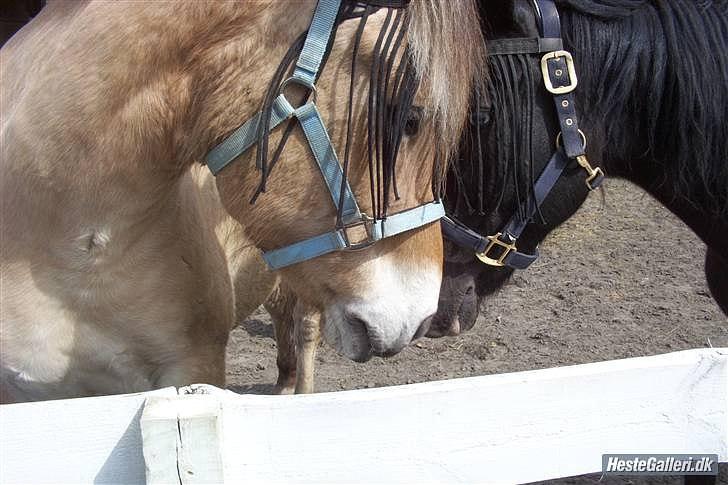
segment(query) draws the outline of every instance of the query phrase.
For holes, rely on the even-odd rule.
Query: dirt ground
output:
[[[316,388],[319,392],[382,386],[543,368],[657,354],[707,346],[728,347],[728,321],[711,298],[703,274],[704,246],[686,226],[641,190],[623,181],[607,180],[604,198],[593,193],[578,214],[549,237],[541,246],[541,259],[527,270],[516,274],[505,288],[484,305],[482,314],[473,330],[461,336],[434,340],[424,339],[390,359],[374,359],[366,364],[357,364],[340,357],[323,343],[317,356]],[[268,393],[276,379],[275,344],[268,314],[260,311],[233,331],[227,354],[229,387],[238,392]],[[607,480],[600,483],[666,484],[683,483],[678,478]],[[597,483],[598,475],[546,482],[576,484]],[[728,483],[728,466],[721,468],[720,482]]]

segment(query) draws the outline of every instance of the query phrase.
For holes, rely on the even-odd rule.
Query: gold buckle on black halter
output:
[[[587,178],[585,182],[589,190],[592,191],[599,187],[601,181],[604,177],[604,173],[600,167],[592,167],[585,154],[576,156],[577,163],[587,172]],[[586,151],[587,142],[586,137],[582,130],[577,130],[582,140],[582,149]],[[562,133],[558,132],[556,139],[556,145],[557,149],[561,149],[561,143]],[[596,181],[596,185],[592,184]]]
[[[487,238],[490,242],[482,253],[476,253],[476,257],[482,262],[491,266],[501,267],[505,266],[505,259],[513,252],[517,251],[516,244],[516,239],[511,235],[507,233],[504,235],[500,232],[494,235],[487,236]],[[502,250],[502,253],[498,256],[493,255],[493,257],[489,256],[489,254],[494,248],[498,248]],[[502,235],[506,237],[506,241],[501,240]]]
[[[541,67],[543,79],[547,91],[555,95],[566,94],[574,91],[578,83],[575,67],[572,55],[568,51],[562,50],[546,53],[541,60]],[[564,86],[554,87],[550,74],[548,65],[549,61],[562,58],[564,58],[569,78],[569,84]]]

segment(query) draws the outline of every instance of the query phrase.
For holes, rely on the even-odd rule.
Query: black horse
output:
[[[557,135],[568,126],[581,129],[588,159],[593,160],[610,176],[622,177],[642,187],[686,223],[708,246],[705,269],[710,290],[724,313],[728,312],[728,95],[728,0],[557,0],[564,50],[572,53],[579,86],[565,98],[555,97],[544,86],[544,76],[560,75],[573,82],[567,66],[543,74],[540,59],[554,41],[543,34],[541,20],[531,0],[483,0],[480,7],[490,51],[489,91],[477,97],[478,107],[472,114],[470,136],[463,143],[459,160],[449,178],[446,200],[453,218],[483,236],[495,235],[510,227],[526,224],[520,237],[503,239],[476,259],[473,248],[476,244],[448,244],[439,309],[431,324],[429,336],[453,335],[473,327],[481,300],[501,287],[513,272],[513,267],[484,265],[481,259],[497,264],[515,246],[520,255],[537,255],[537,246],[548,233],[571,216],[583,202],[591,189],[585,183],[585,170],[575,159],[564,159],[566,166],[540,207],[533,187],[554,152]],[[579,116],[566,119],[560,107],[569,106],[574,103]]]
[[[45,4],[46,0],[3,0],[0,3],[0,47],[5,44],[10,37],[28,22],[42,9]]]

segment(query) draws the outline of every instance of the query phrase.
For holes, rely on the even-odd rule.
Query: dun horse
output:
[[[310,0],[292,6],[286,2],[52,2],[0,51],[2,77],[1,294],[2,401],[25,400],[136,391],[198,381],[224,383],[224,347],[238,307],[258,289],[243,277],[250,250],[242,233],[242,223],[256,247],[269,253],[269,260],[305,303],[323,312],[331,344],[356,361],[401,350],[436,309],[442,254],[439,224],[429,223],[434,212],[416,211],[432,204],[449,152],[456,146],[474,80],[478,77],[480,34],[477,14],[469,3],[426,0],[415,2],[343,2],[336,15],[328,49],[318,52],[321,73],[301,71],[312,82],[282,82],[299,51],[308,49],[306,33],[317,4]],[[193,164],[206,160],[218,170],[220,158],[210,154],[252,116],[257,149],[234,154],[215,181],[220,196]],[[267,130],[284,107],[295,117],[313,116],[313,143],[292,119],[286,128]],[[300,246],[323,234],[347,249],[319,256],[322,239]],[[361,224],[342,219],[350,201],[358,203]],[[326,129],[342,157],[343,174],[326,135]],[[310,35],[322,35],[318,24]]]
[[[708,246],[704,269],[712,293],[722,310],[728,315],[728,124],[725,118],[728,111],[728,1],[699,2],[635,0],[564,0],[555,2],[562,21],[563,48],[573,56],[573,65],[564,53],[543,61],[549,50],[557,50],[552,11],[537,13],[530,0],[481,1],[481,14],[492,22],[487,37],[492,82],[471,119],[473,124],[448,183],[446,202],[456,221],[443,225],[451,242],[446,251],[446,265],[438,312],[430,327],[429,336],[453,335],[473,327],[481,300],[501,287],[516,268],[523,268],[537,256],[537,247],[547,234],[572,215],[583,202],[599,176],[596,164],[609,176],[625,178],[643,188],[686,223]],[[573,131],[574,155],[554,156],[558,134],[565,129]],[[548,92],[544,75],[552,86],[564,88],[561,94]],[[542,11],[550,8],[549,2],[537,2]]]

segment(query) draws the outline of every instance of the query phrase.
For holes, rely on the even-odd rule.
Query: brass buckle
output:
[[[516,240],[510,234],[506,234],[510,242],[505,242],[499,239],[503,234],[499,231],[497,234],[486,237],[490,242],[483,252],[479,253],[476,253],[476,257],[482,262],[491,266],[501,267],[505,266],[505,258],[512,252],[517,250],[516,245]],[[494,247],[498,247],[504,250],[500,256],[496,258],[489,257],[488,254]]]
[[[600,167],[592,167],[585,154],[576,157],[576,160],[579,165],[587,171],[587,178],[585,182],[589,190],[592,191],[599,187],[594,185],[593,187],[592,182],[596,179],[604,177],[604,173]],[[578,132],[582,139],[583,150],[585,150],[587,143],[585,134],[579,128]],[[561,141],[562,133],[558,132],[556,139],[556,145],[557,149],[561,149]]]
[[[581,167],[585,169],[588,175],[585,182],[590,191],[596,190],[597,186],[593,186],[592,183],[595,179],[604,177],[604,174],[600,167],[593,168],[590,164],[585,154],[580,156],[576,157],[576,161]]]
[[[544,82],[546,89],[551,93],[557,95],[570,93],[576,89],[578,82],[575,67],[572,55],[568,51],[560,50],[547,53],[541,58],[541,69]],[[559,58],[564,57],[566,61],[566,64],[570,81],[569,85],[558,87],[554,87],[550,77],[548,66],[548,61]]]
[[[365,214],[362,214],[362,220],[343,226],[341,230],[343,236],[346,244],[346,248],[350,250],[357,250],[367,248],[376,242],[373,237],[372,230],[375,219],[370,217]]]

